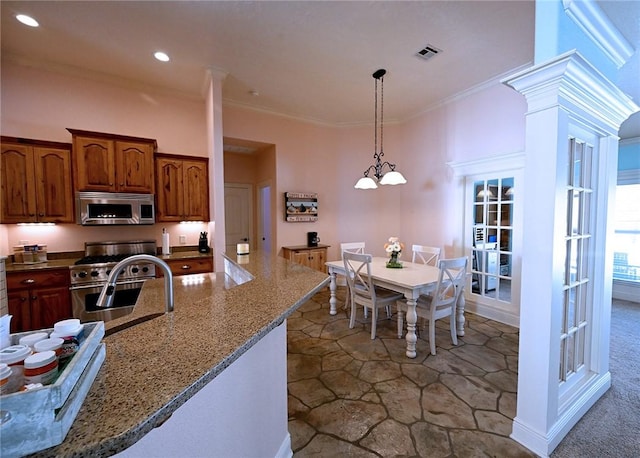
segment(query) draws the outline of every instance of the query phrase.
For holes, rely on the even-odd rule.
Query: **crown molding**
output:
[[[602,50],[605,54],[618,68],[622,67],[635,52],[632,46],[612,23],[595,1],[591,0],[562,0],[564,10],[567,15],[587,36],[592,42]]]

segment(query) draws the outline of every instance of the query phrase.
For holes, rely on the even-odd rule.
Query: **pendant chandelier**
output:
[[[383,185],[390,185],[405,184],[406,180],[402,174],[395,170],[396,165],[382,160],[384,155],[383,148],[383,82],[386,69],[379,69],[372,75],[375,80],[375,96],[374,137],[374,164],[370,166],[365,171],[363,177],[359,179],[355,186],[356,189],[377,189],[377,183]],[[378,124],[378,81],[380,81],[380,124]],[[380,134],[380,149],[378,152],[378,130]],[[386,173],[384,171],[385,167],[389,169]],[[370,177],[370,173],[375,179]]]

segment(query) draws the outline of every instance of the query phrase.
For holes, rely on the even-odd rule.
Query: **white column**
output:
[[[209,229],[212,239],[214,258],[214,271],[219,272],[224,271],[224,264],[222,255],[225,251],[224,190],[223,132],[222,115],[222,86],[227,74],[218,70],[208,70],[208,83],[206,89],[206,110],[209,166],[209,206],[210,220]]]
[[[517,413],[513,425],[513,438],[541,456],[547,456],[580,418],[610,386],[608,362],[610,303],[611,268],[607,267],[610,251],[605,248],[608,229],[607,207],[596,206],[609,201],[609,192],[616,184],[610,180],[617,164],[617,134],[620,124],[638,108],[632,101],[577,53],[572,51],[507,78],[504,82],[523,94],[527,98],[525,180],[523,199],[524,214],[518,393]],[[567,232],[567,208],[568,140],[577,131],[595,143],[594,206],[599,214],[590,216],[594,219],[591,249],[594,256],[589,258],[592,293],[589,341],[585,346],[588,356],[585,374],[567,396],[567,384],[560,384],[560,337],[563,319],[565,256],[565,236]]]

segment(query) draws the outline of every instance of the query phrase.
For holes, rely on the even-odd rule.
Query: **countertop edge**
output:
[[[235,350],[177,395],[161,408],[144,420],[133,427],[117,436],[111,437],[81,451],[82,455],[89,454],[96,456],[109,456],[127,449],[133,445],[154,429],[162,425],[174,412],[239,358],[270,332],[285,321],[295,310],[323,288],[327,287],[331,278],[327,277],[301,297],[290,307],[275,318]],[[223,255],[237,267],[248,272],[231,257]]]

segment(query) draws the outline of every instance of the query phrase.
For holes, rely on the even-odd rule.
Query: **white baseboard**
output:
[[[640,303],[640,285],[632,284],[629,282],[621,282],[615,280],[613,281],[612,296],[613,298],[623,300]]]
[[[557,420],[546,434],[537,431],[527,425],[520,416],[516,415],[514,419],[512,433],[510,437],[538,455],[543,458],[548,457],[575,425],[595,403],[611,386],[611,374],[608,372],[601,375],[591,383],[588,387]]]
[[[279,449],[275,458],[292,458],[293,454],[291,447],[291,437],[289,432],[287,432],[286,436],[283,441]]]
[[[470,312],[489,319],[518,328],[519,328],[520,320],[519,316],[511,312],[500,310],[490,306],[482,304],[479,304],[471,300],[466,300],[465,312]]]

